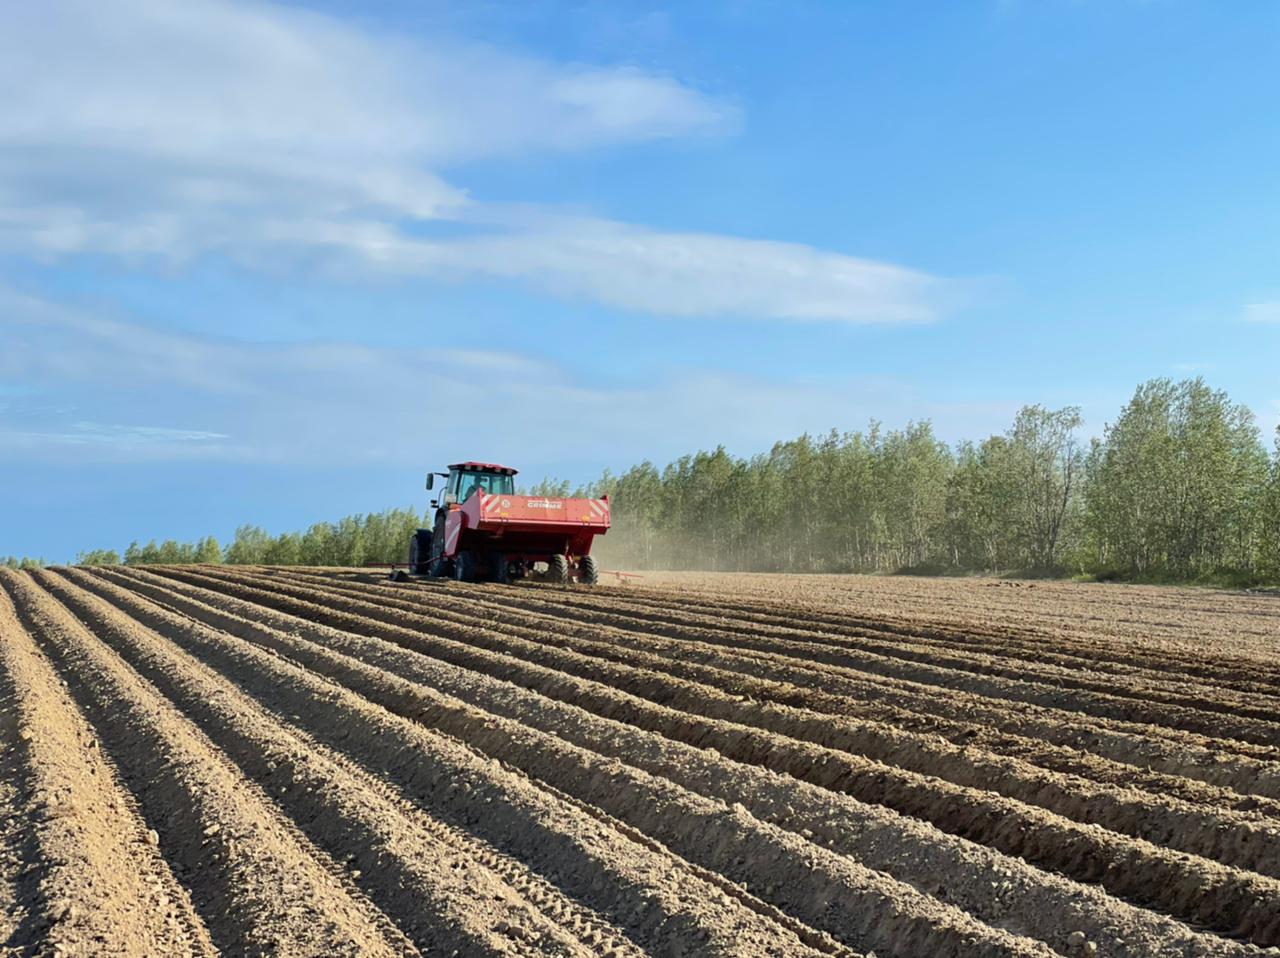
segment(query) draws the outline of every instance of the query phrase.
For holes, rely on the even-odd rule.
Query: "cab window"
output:
[[[457,493],[457,502],[464,502],[478,489],[484,494],[511,495],[514,489],[513,477],[505,474],[482,472],[465,472],[460,475]]]
[[[498,495],[511,495],[514,491],[514,480],[513,476],[506,474],[486,474],[487,484],[484,488],[488,493]]]
[[[467,472],[460,475],[457,497],[458,502],[465,502],[473,493],[478,483],[478,474]]]

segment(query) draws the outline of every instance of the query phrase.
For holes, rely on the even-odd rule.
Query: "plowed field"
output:
[[[911,579],[670,574],[599,589],[392,582],[364,572],[226,567],[0,572],[0,954],[257,955],[510,955],[1242,956],[1280,953],[1280,599],[1191,590]]]

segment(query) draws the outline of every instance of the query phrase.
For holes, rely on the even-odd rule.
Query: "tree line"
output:
[[[799,436],[751,458],[733,457],[722,448],[683,456],[661,469],[647,461],[572,491],[567,483],[546,481],[536,491],[549,494],[611,495],[615,526],[601,544],[602,560],[623,568],[696,568],[733,571],[988,573],[994,572],[1168,581],[1215,581],[1239,584],[1280,580],[1280,433],[1269,453],[1251,412],[1199,378],[1177,382],[1161,378],[1143,384],[1100,437],[1082,443],[1080,409],[1025,406],[1005,433],[951,447],[937,439],[928,420],[890,431],[873,421],[865,431]]]
[[[23,556],[6,556],[0,559],[0,566],[12,569],[32,569],[43,568],[50,564],[47,559]]]
[[[809,572],[1015,573],[1167,581],[1214,581],[1241,584],[1280,580],[1280,430],[1268,451],[1252,412],[1198,378],[1177,382],[1161,378],[1144,383],[1101,436],[1082,442],[1080,409],[1024,406],[1006,432],[951,446],[939,440],[928,420],[889,430],[874,421],[865,430],[788,439],[753,457],[733,457],[722,447],[683,456],[660,469],[648,461],[581,486],[548,478],[527,491],[542,495],[610,495],[614,527],[599,543],[600,560],[614,567]],[[275,535],[253,525],[241,526],[225,548],[212,536],[193,542],[134,542],[123,552],[96,550],[78,555],[81,564],[208,563],[351,566],[404,561],[413,530],[433,524],[431,514],[395,509]],[[40,565],[42,560],[9,558],[5,565]]]
[[[76,565],[132,565],[217,563],[263,565],[356,566],[372,562],[405,562],[410,537],[418,529],[430,525],[432,515],[405,508],[364,515],[352,515],[335,522],[316,523],[303,532],[290,532],[274,535],[255,525],[243,525],[236,530],[233,540],[224,547],[212,536],[186,543],[172,540],[131,543],[122,555],[114,550],[94,550],[77,554]]]

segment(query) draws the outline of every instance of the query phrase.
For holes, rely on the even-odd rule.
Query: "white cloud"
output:
[[[6,140],[42,147],[60,142],[119,151],[119,155],[161,154],[196,164],[210,158],[288,173],[293,163],[344,174],[358,171],[375,155],[394,162],[424,159],[436,164],[533,149],[567,149],[721,130],[734,122],[735,109],[667,78],[624,67],[565,66],[457,40],[407,41],[359,30],[336,19],[291,8],[230,0],[114,0],[56,0],[14,8],[6,17],[4,78],[10,99],[0,125]]]
[[[586,298],[615,307],[680,316],[738,315],[807,320],[839,320],[855,322],[916,322],[932,320],[962,297],[962,284],[940,281],[924,273],[873,261],[829,253],[799,244],[740,239],[707,234],[662,232],[599,219],[548,217],[522,229],[446,241],[415,240],[371,223],[297,227],[315,246],[356,255],[389,271],[457,280],[476,275],[513,280],[571,298]]]
[[[1252,303],[1246,306],[1244,317],[1246,321],[1257,323],[1280,323],[1280,301]]]
[[[101,423],[89,421],[78,421],[70,424],[66,431],[48,432],[33,432],[17,430],[0,433],[0,442],[9,440],[19,444],[28,443],[33,445],[54,444],[83,445],[100,445],[128,449],[138,446],[180,442],[203,442],[230,438],[226,434],[164,427]]]
[[[0,252],[51,259],[84,252],[106,254],[134,262],[184,262],[207,253],[225,256],[255,268],[388,271],[431,279],[503,279],[624,309],[685,316],[718,314],[857,322],[927,321],[950,309],[956,288],[919,272],[795,244],[755,241],[704,233],[668,233],[600,219],[489,205],[449,182],[453,170],[477,158],[572,150],[665,138],[723,134],[739,122],[735,106],[666,77],[633,68],[559,64],[442,36],[412,42],[363,30],[317,13],[237,0],[54,0],[13,7],[0,34],[0,87],[7,95],[0,117]],[[451,221],[467,238],[425,239],[416,223]]]
[[[945,432],[1003,427],[1012,410],[932,402],[900,383],[871,377],[809,382],[700,371],[599,385],[544,359],[501,352],[374,347],[348,343],[263,344],[202,337],[101,318],[0,291],[0,381],[13,384],[13,396],[0,412],[0,453],[16,458],[79,462],[192,459],[313,465],[369,463],[388,468],[402,465],[406,456],[466,449],[468,454],[542,463],[629,462],[646,455],[662,461],[696,447],[723,443],[744,453],[765,449],[780,436],[858,426],[891,408],[901,419],[935,417]],[[27,384],[39,384],[39,396],[19,394]],[[149,423],[146,427],[106,425],[120,423]]]

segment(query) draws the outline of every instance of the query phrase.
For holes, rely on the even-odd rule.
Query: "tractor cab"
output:
[[[482,580],[509,582],[535,573],[550,582],[596,584],[599,569],[590,551],[593,538],[608,531],[612,521],[609,497],[589,498],[516,494],[514,480],[517,470],[497,464],[469,461],[449,465],[448,471],[428,474],[425,488],[434,489],[438,476],[446,481],[432,506],[435,515],[431,529],[417,529],[410,542],[408,567],[412,575],[440,578],[449,575],[466,582]]]
[[[475,462],[466,462],[449,465],[447,473],[434,473],[427,475],[427,490],[433,489],[435,476],[440,476],[446,480],[443,493],[435,505],[442,507],[458,505],[467,501],[478,489],[482,494],[511,496],[515,492],[514,480],[517,470],[496,464]]]

